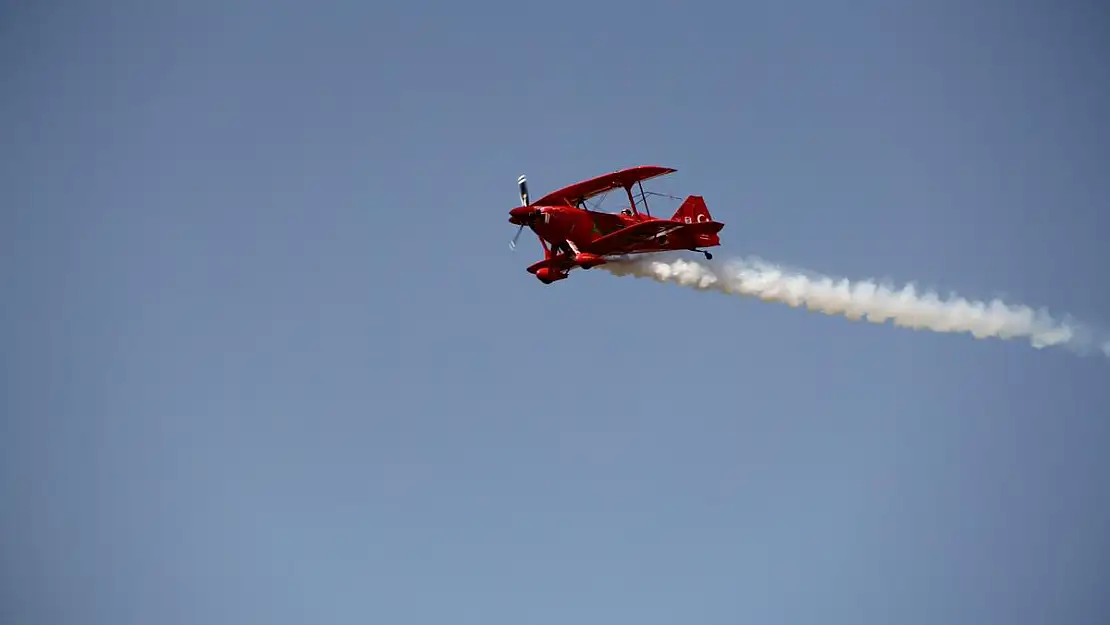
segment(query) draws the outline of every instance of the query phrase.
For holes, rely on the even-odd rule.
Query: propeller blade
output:
[[[518,177],[518,186],[522,206],[529,206],[530,201],[525,174]]]
[[[521,224],[517,232],[512,239],[509,244],[510,249],[515,251],[516,247],[516,243],[519,237],[522,232],[524,226],[525,225]]]

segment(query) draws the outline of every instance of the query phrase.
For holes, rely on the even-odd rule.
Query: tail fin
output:
[[[686,223],[700,223],[713,221],[702,196],[690,195],[683,203],[672,217],[672,220],[680,221]]]

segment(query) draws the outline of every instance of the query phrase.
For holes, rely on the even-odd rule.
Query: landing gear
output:
[[[710,252],[704,250],[700,250],[691,248],[690,252],[691,251],[699,252],[703,254],[706,259],[706,260],[710,260],[714,257],[713,256]]]

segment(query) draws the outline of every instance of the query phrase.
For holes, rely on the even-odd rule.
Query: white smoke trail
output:
[[[944,301],[934,292],[918,293],[912,284],[898,290],[869,280],[854,282],[789,269],[756,259],[734,260],[722,265],[684,259],[666,259],[664,254],[630,259],[615,260],[599,267],[617,276],[644,277],[703,290],[714,290],[729,294],[744,295],[833,315],[880,324],[891,321],[894,326],[939,332],[966,332],[979,339],[992,337],[1002,339],[1026,338],[1037,349],[1052,346],[1069,347],[1081,353],[1095,344],[1091,331],[1070,322],[1058,321],[1044,311],[1036,311],[1026,306],[1009,305],[997,299],[987,303],[967,300],[956,296]],[[1110,358],[1110,341],[1106,341],[1098,348]]]

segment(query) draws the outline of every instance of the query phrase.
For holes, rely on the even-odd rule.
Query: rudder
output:
[[[712,218],[708,210],[705,202],[702,196],[691,195],[685,200],[672,217],[671,219],[685,223],[700,223],[711,222]]]

